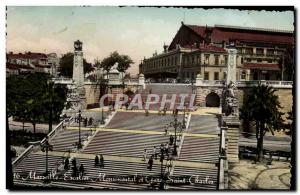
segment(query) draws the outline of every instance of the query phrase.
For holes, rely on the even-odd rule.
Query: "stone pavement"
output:
[[[221,114],[221,108],[217,107],[201,107],[194,111],[192,111],[189,113],[196,115],[206,115]],[[116,111],[129,112],[134,112],[145,113],[145,110],[131,110],[119,109]],[[87,110],[88,111],[100,112],[103,110],[100,108],[96,108]],[[156,110],[148,110],[150,114],[151,113],[158,113],[158,111]],[[168,111],[165,113],[169,114],[172,114],[172,111]],[[181,111],[179,111],[179,114],[183,114],[183,112]],[[108,109],[104,109],[105,112]]]
[[[152,131],[137,130],[121,129],[115,129],[97,128],[93,128],[93,130],[100,131],[104,131],[109,132],[107,131],[114,132],[123,132],[137,134],[152,134],[161,135],[165,134],[164,132]],[[218,135],[206,134],[196,134],[188,132],[186,133],[181,133],[185,136],[198,137],[208,137],[206,138],[213,137],[218,137]],[[65,129],[70,130],[78,131],[78,127],[68,127]],[[81,130],[86,131],[90,131],[91,129],[92,128],[81,127]],[[168,135],[173,135],[176,133],[172,132],[168,132]]]
[[[193,162],[176,160],[172,163],[176,166],[192,167],[199,168],[215,168],[215,165],[208,163]],[[96,155],[92,154],[82,153],[76,153],[70,152],[70,153],[54,151],[50,151],[49,150],[48,155],[54,156],[58,156],[65,157],[69,154],[71,155],[69,157],[81,158],[90,159],[94,159]],[[128,157],[122,156],[103,155],[104,159],[105,160],[116,161],[131,162],[135,162],[139,163],[143,162],[147,163],[148,161],[149,160],[143,161],[143,158]],[[36,154],[45,155],[45,153],[41,151],[38,151],[32,154]],[[154,160],[154,164],[160,164],[160,161],[158,160]]]
[[[239,163],[236,163],[229,165],[229,189],[232,190],[245,189],[243,190],[264,189],[268,189],[277,190],[279,189],[284,190],[284,189],[288,190],[290,186],[290,176],[291,178],[290,170],[290,166],[289,162],[272,161],[272,165],[266,165],[266,162],[254,164],[253,161],[247,160],[240,160]]]

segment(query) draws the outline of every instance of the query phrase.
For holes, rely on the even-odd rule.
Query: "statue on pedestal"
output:
[[[234,92],[235,88],[236,89],[235,85],[231,80],[226,87],[226,89],[224,95],[224,109],[223,114],[224,112],[226,116],[238,116],[238,102]]]

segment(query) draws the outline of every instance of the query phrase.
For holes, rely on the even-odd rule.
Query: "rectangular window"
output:
[[[244,62],[244,60],[242,56],[241,58],[241,64],[245,63]]]
[[[264,53],[264,49],[262,48],[256,48],[256,54],[261,55],[265,54]]]
[[[226,80],[227,74],[226,72],[223,72],[223,79]]]
[[[214,72],[214,80],[219,80],[219,72]]]
[[[246,48],[245,53],[248,54],[253,54],[253,48]]]
[[[257,62],[261,63],[262,61],[263,60],[259,58],[258,57]]]
[[[228,62],[228,56],[224,56],[224,62],[226,66]]]
[[[204,80],[209,80],[209,72],[205,72],[204,75]]]
[[[205,61],[204,59],[204,64],[207,64],[208,66],[209,62],[209,56],[211,55],[208,54],[206,54],[204,55],[205,59],[204,57]]]
[[[268,59],[267,62],[269,63],[273,63],[273,60],[272,59]]]
[[[219,55],[218,55],[213,56],[215,57],[215,65],[219,65]]]
[[[274,49],[267,49],[267,55],[273,55],[274,53]]]
[[[242,48],[237,48],[237,53],[240,54],[242,53]]]

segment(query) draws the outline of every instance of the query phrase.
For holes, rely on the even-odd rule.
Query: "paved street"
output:
[[[280,151],[289,152],[291,151],[290,146],[291,138],[287,136],[282,137],[276,136],[265,136],[264,141],[264,149],[272,151]],[[257,142],[255,136],[245,137],[241,136],[239,140],[239,146],[249,146],[255,148],[256,148]]]

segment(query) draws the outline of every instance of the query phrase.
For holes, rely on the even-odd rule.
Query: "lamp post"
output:
[[[186,111],[186,106],[184,106],[184,114],[183,118],[182,127],[183,129],[186,128],[186,123],[185,119]]]
[[[79,129],[78,134],[78,146],[77,144],[78,149],[81,149],[82,148],[81,139],[81,119],[82,121],[81,114],[81,110],[79,110],[79,114],[78,115],[77,120],[79,124],[79,128],[78,131]]]
[[[49,142],[48,137],[47,135],[45,141],[41,146],[41,150],[42,152],[46,152],[46,168],[45,175],[47,179],[48,173],[48,151],[53,151],[53,147]]]
[[[163,162],[165,159],[165,155],[169,156],[169,155],[166,149],[163,144],[161,144],[160,149],[160,159],[161,169],[161,173],[160,175],[161,179],[159,187],[160,190],[164,190],[165,186],[165,179],[163,167]]]
[[[103,125],[105,124],[104,118],[104,114],[103,109],[102,107],[101,119],[101,123],[100,121],[101,125]]]
[[[175,138],[173,153],[174,156],[177,156],[177,128],[180,128],[182,131],[183,126],[181,122],[178,122],[178,120],[176,116],[175,115],[174,119],[175,120],[167,125],[166,126],[165,132],[166,130],[167,132],[169,127],[173,127],[174,128]]]

